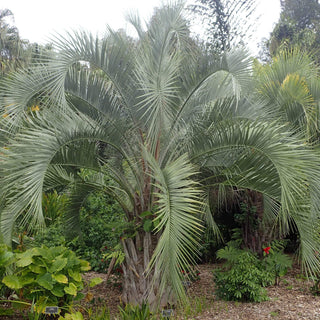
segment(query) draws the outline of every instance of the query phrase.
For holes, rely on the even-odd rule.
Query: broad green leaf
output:
[[[77,292],[77,287],[74,285],[76,284],[70,283],[69,286],[64,288],[64,291],[68,294],[74,296],[76,296]]]
[[[20,254],[17,254],[17,259],[18,259],[17,263],[16,263],[18,267],[24,267],[30,265],[33,261],[32,257],[37,256],[40,254],[38,248],[32,248]]]
[[[81,292],[78,292],[75,298],[73,299],[76,301],[82,300],[85,296],[85,294]]]
[[[51,276],[57,281],[57,282],[66,284],[68,283],[68,279],[67,276],[66,276],[63,274],[55,274]]]
[[[92,279],[91,280],[89,284],[89,287],[93,287],[103,282],[104,280],[101,278],[97,277]]]
[[[80,282],[82,281],[82,277],[80,273],[77,271],[73,271],[71,268],[70,270],[69,268],[68,273],[75,281]]]
[[[56,284],[55,284],[51,290],[51,291],[55,296],[59,297],[63,297],[65,295],[64,286]]]
[[[33,274],[29,273],[30,274],[27,274],[21,277],[20,280],[21,283],[23,287],[36,281],[35,276]]]
[[[141,213],[140,216],[140,217],[144,218],[145,217],[150,216],[153,214],[149,211],[145,211]]]
[[[33,263],[33,258],[32,260],[33,255],[28,251],[26,251],[26,252],[18,256],[18,261],[16,263],[17,267],[24,267],[29,265]]]
[[[46,269],[45,267],[37,265],[33,263],[34,264],[29,265],[29,269],[34,273],[38,274],[42,274],[45,273]]]
[[[90,263],[84,260],[81,260],[80,266],[81,271],[89,271],[91,268]]]
[[[21,289],[23,286],[19,279],[16,275],[7,275],[9,276],[5,276],[2,281],[5,285],[11,289],[17,290],[15,289]]]
[[[153,224],[152,220],[148,219],[147,218],[144,222],[143,227],[144,231],[149,232],[151,232],[153,229]]]
[[[55,273],[62,270],[67,264],[68,260],[67,258],[58,258],[54,260],[51,266],[49,268],[49,272],[51,273]]]
[[[4,249],[3,250],[0,246],[0,267],[3,266],[5,266],[9,264],[13,261],[14,253],[10,252],[12,251],[6,251],[9,249],[6,249],[7,247],[3,245],[4,247]]]
[[[48,290],[52,290],[53,286],[52,275],[50,273],[46,273],[46,274],[39,276],[38,275],[37,281],[39,285]]]

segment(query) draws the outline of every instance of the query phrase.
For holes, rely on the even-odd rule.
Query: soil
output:
[[[280,320],[289,319],[293,320],[306,319],[311,320],[320,319],[320,296],[311,295],[310,288],[314,283],[302,276],[300,269],[296,266],[284,277],[281,280],[278,286],[271,286],[267,288],[269,300],[264,302],[256,303],[246,303],[223,301],[219,300],[215,297],[212,270],[219,265],[205,264],[198,267],[200,274],[200,279],[192,283],[188,289],[188,293],[190,297],[190,307],[178,307],[174,310],[175,314],[174,319],[200,319],[204,320],[215,319],[236,320],[240,319],[247,320],[252,320],[275,319]],[[114,315],[118,312],[118,305],[121,304],[121,289],[115,278],[112,283],[105,281],[91,289],[87,297],[87,302],[82,305],[86,311],[90,308],[94,309],[98,306],[105,306],[110,309],[110,313]],[[90,272],[85,275],[86,280],[96,277],[106,278],[105,274]],[[17,316],[14,317],[0,316],[1,320],[13,320],[23,319]]]

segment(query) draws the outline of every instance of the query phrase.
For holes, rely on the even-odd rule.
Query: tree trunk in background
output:
[[[122,240],[125,256],[125,260],[122,265],[124,278],[123,281],[123,288],[122,301],[127,304],[128,303],[141,306],[144,301],[149,304],[151,310],[155,310],[159,307],[164,307],[174,302],[172,293],[170,289],[166,290],[160,298],[159,284],[161,277],[161,272],[156,267],[148,273],[146,271],[157,243],[157,237],[148,232],[139,231],[135,238],[129,238]]]
[[[244,202],[246,206],[246,211],[247,217],[243,224],[244,246],[261,255],[263,246],[268,242],[272,240],[270,235],[271,229],[263,223],[264,215],[264,203],[263,194],[256,191],[247,190]]]

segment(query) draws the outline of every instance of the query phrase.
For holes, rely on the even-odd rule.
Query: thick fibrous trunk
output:
[[[160,296],[159,285],[161,273],[156,267],[149,271],[147,270],[157,241],[156,237],[147,232],[141,231],[136,235],[135,239],[129,238],[122,240],[125,256],[125,260],[122,266],[124,278],[123,281],[123,288],[122,301],[125,303],[129,303],[135,305],[140,305],[144,302],[148,303],[152,311],[158,307],[163,307],[172,302],[170,299],[170,290],[168,290]]]
[[[246,204],[247,202],[247,220],[243,226],[244,232],[244,243],[245,247],[250,249],[262,256],[262,247],[271,240],[271,226],[267,226],[263,224],[264,214],[264,204],[263,195],[256,191],[248,190]],[[255,221],[254,226],[251,225],[250,221]],[[254,206],[255,208],[255,212],[251,211]]]

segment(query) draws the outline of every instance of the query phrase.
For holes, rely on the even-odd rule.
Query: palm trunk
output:
[[[247,210],[247,218],[245,223],[243,227],[244,229],[244,246],[259,254],[262,255],[262,248],[267,242],[271,240],[271,232],[270,227],[263,224],[264,214],[264,204],[263,195],[257,191],[247,190],[246,196]],[[252,221],[255,221],[254,225],[252,225]],[[256,210],[252,210],[253,207]]]
[[[169,304],[173,304],[173,296],[170,289],[160,294],[160,286],[161,272],[156,267],[149,271],[147,271],[153,252],[157,242],[157,237],[148,232],[140,231],[135,238],[128,238],[122,241],[125,256],[125,260],[122,266],[124,278],[123,279],[123,289],[122,300],[125,304],[129,303],[135,305],[140,305],[144,302],[149,304],[151,310],[155,310],[160,307],[164,307]]]

